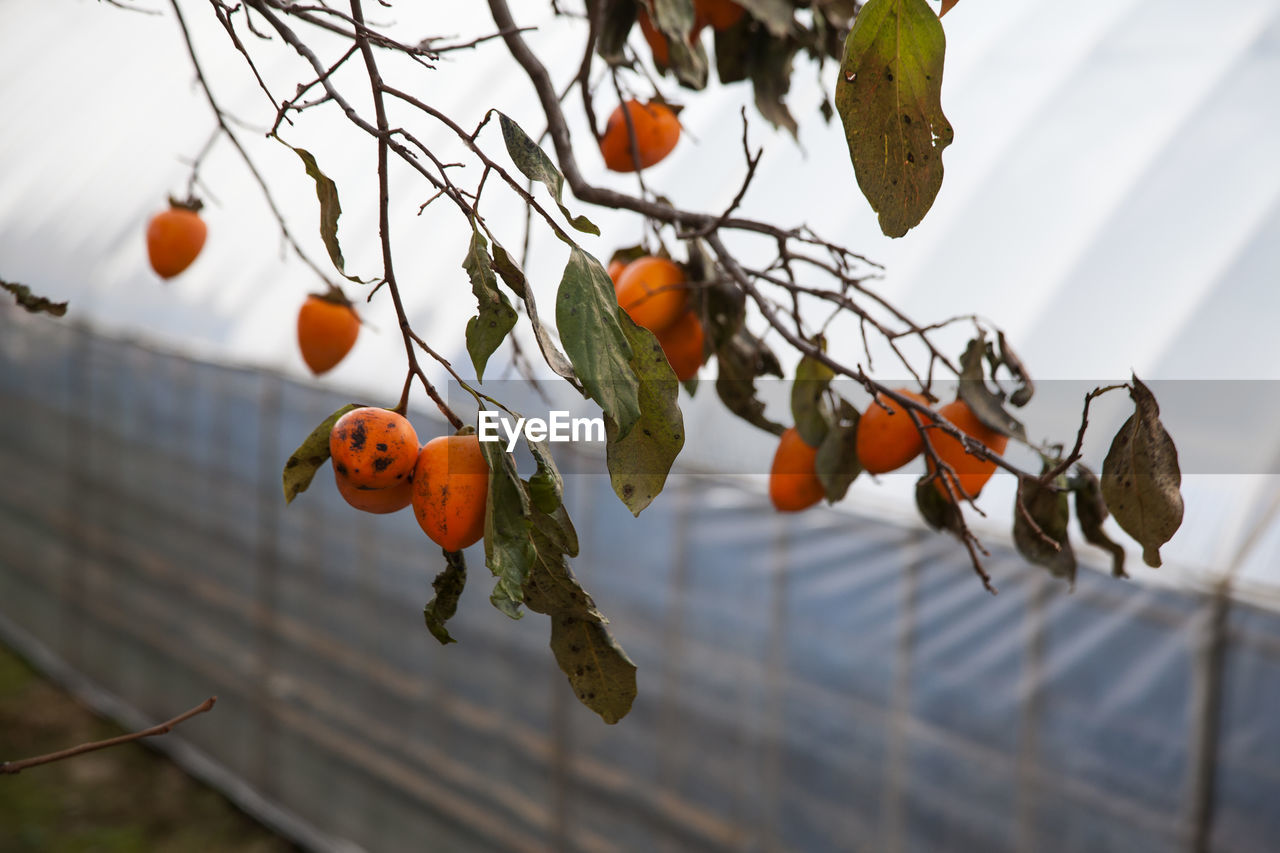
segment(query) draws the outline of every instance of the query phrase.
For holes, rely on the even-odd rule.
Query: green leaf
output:
[[[1181,525],[1184,507],[1180,489],[1181,479],[1176,447],[1160,420],[1158,404],[1149,389],[1134,375],[1129,393],[1135,404],[1135,411],[1117,433],[1102,466],[1101,489],[1107,507],[1121,528],[1144,547],[1143,561],[1152,568],[1162,565],[1158,547],[1168,541]]]
[[[319,226],[320,234],[332,262],[339,273],[352,282],[364,284],[365,280],[347,274],[344,267],[344,258],[338,241],[337,230],[341,209],[337,186],[320,168],[314,156],[306,149],[294,147],[275,134],[271,135],[293,151],[302,161],[307,173],[314,181],[320,206],[320,219]]]
[[[709,76],[709,61],[704,48],[700,40],[689,41],[695,21],[693,0],[649,0],[653,12],[651,19],[656,29],[666,37],[670,67],[680,84],[693,90],[705,89]]]
[[[545,530],[558,531],[561,523],[551,516],[536,511],[532,537],[535,544],[536,561],[524,584],[524,600],[528,607],[535,612],[549,615],[568,612],[585,619],[604,622],[604,617],[596,610],[593,599],[580,586],[565,560],[565,552],[557,535],[549,535]]]
[[[629,433],[640,415],[637,377],[630,365],[633,353],[619,320],[627,315],[618,307],[612,280],[596,259],[574,246],[557,293],[556,320],[561,340],[587,395],[597,402],[618,427],[620,436]]]
[[[329,444],[329,437],[335,423],[343,415],[361,405],[352,403],[344,406],[333,413],[314,429],[286,461],[283,471],[283,487],[286,504],[291,503],[296,496],[308,488],[316,472],[330,457]]]
[[[786,0],[734,0],[748,12],[750,17],[762,22],[767,30],[773,37],[781,39],[787,36],[791,32],[794,21],[795,4]]]
[[[915,496],[918,511],[924,521],[936,531],[948,531],[960,537],[963,528],[963,517],[959,508],[938,490],[937,480],[930,480],[923,476],[917,483]]]
[[[537,470],[528,482],[528,490],[533,506],[544,513],[552,513],[561,506],[563,494],[563,479],[556,464],[547,441],[525,440],[537,464]]]
[[[536,563],[525,584],[524,597],[530,609],[547,614],[551,621],[551,647],[558,664],[567,677],[575,694],[581,702],[610,724],[616,723],[629,712],[636,695],[636,667],[605,627],[606,621],[591,598],[578,583],[564,558],[564,552],[543,533],[541,524],[535,526],[533,537],[537,551]]]
[[[870,0],[862,8],[845,43],[845,52],[836,89],[836,106],[844,125],[850,154],[859,187],[878,215],[883,233],[898,238],[920,222],[933,203],[943,180],[942,151],[953,141],[954,131],[943,113],[940,99],[946,38],[937,17],[924,0]]]
[[[429,631],[442,644],[456,642],[446,629],[446,622],[455,614],[457,605],[466,583],[466,566],[464,554],[460,551],[453,552],[443,551],[447,567],[437,575],[432,584],[435,595],[424,608],[424,620]]]
[[[637,325],[621,310],[618,317],[633,354],[629,367],[639,379],[638,397],[641,414],[633,429],[623,434],[609,415],[605,417],[607,462],[614,491],[633,514],[638,515],[663,489],[670,469],[683,446],[684,430],[682,414],[678,404],[678,382],[656,338],[649,330]]]
[[[812,447],[821,446],[831,428],[833,416],[825,396],[835,375],[833,370],[825,364],[806,355],[797,366],[791,390],[791,408],[795,427],[806,444]],[[820,347],[825,348],[819,340]]]
[[[823,487],[828,501],[833,503],[843,499],[852,483],[863,470],[857,456],[856,445],[857,426],[860,416],[856,408],[841,397],[839,404],[838,419],[827,432],[817,451],[815,459],[815,471]]]
[[[634,0],[587,0],[588,15],[601,15],[596,45],[597,54],[611,66],[625,65],[626,61],[624,48],[630,31],[636,20],[636,6]]]
[[[554,512],[546,513],[536,509],[533,515],[533,525],[540,535],[549,541],[556,549],[570,557],[576,557],[579,552],[579,542],[576,530],[563,505],[560,505]]]
[[[636,697],[635,665],[605,627],[598,622],[566,615],[553,618],[550,644],[559,666],[568,677],[575,694],[583,704],[598,714],[607,724],[615,724],[628,713]]]
[[[1045,568],[1053,575],[1065,579],[1074,588],[1077,563],[1068,535],[1070,512],[1066,478],[1060,475],[1055,482],[1056,489],[1033,480],[1026,480],[1021,483],[1013,509],[1013,541],[1018,552],[1030,562]],[[1053,463],[1046,461],[1043,471],[1047,471]],[[1040,528],[1038,533],[1032,523]]]
[[[985,381],[983,364],[990,351],[983,334],[969,342],[961,359],[961,373],[958,384],[958,396],[967,404],[978,420],[991,429],[1026,442],[1026,435],[1024,425],[1003,408],[1003,395],[992,392]]]
[[[562,201],[564,178],[546,153],[511,119],[502,113],[498,112],[503,137],[509,155],[517,167],[528,179],[542,183],[551,193],[563,215],[576,230],[598,236],[600,229],[584,216],[573,217]]]
[[[750,17],[744,16],[738,23],[727,29],[714,31],[714,51],[717,75],[722,84],[729,84],[747,79],[750,59],[756,34],[752,31]]]
[[[31,313],[45,313],[58,317],[64,316],[68,307],[68,302],[54,302],[45,297],[36,295],[25,285],[0,280],[0,288],[13,294],[17,303],[27,311]]]
[[[495,269],[502,280],[520,299],[526,299],[528,283],[523,271],[518,264],[501,245],[495,242],[493,246],[492,255]]]
[[[468,273],[479,308],[477,316],[470,318],[465,329],[466,345],[476,371],[477,380],[482,380],[487,361],[517,322],[517,314],[505,294],[499,290],[487,247],[487,242],[478,230],[473,230],[473,236],[462,265]]]
[[[1125,549],[1109,537],[1102,527],[1109,514],[1103,495],[1100,482],[1096,474],[1084,465],[1077,464],[1075,477],[1071,485],[1074,496],[1075,514],[1085,540],[1089,543],[1110,553],[1112,558],[1112,576],[1119,578],[1129,577],[1124,568],[1126,556]]]
[[[491,603],[510,618],[517,619],[521,616],[519,608],[523,597],[523,584],[534,562],[535,556],[531,532],[530,502],[511,455],[502,450],[501,443],[484,441],[480,446],[489,468],[489,483],[486,503],[484,545],[487,566],[498,580],[490,597]]]
[[[785,103],[785,98],[789,92],[793,67],[793,62],[797,47],[794,41],[787,39],[757,39],[749,67],[753,86],[755,104],[760,114],[775,126],[789,131],[793,137],[797,137],[798,125]]]
[[[495,268],[505,284],[524,301],[535,338],[546,362],[556,373],[567,380],[578,390],[582,390],[580,382],[568,358],[558,349],[551,334],[541,323],[533,290],[520,267],[500,244],[493,243],[493,256]]]

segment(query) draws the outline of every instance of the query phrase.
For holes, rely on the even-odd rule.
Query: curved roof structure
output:
[[[1280,8],[1268,0],[1239,0],[1228,13],[1188,0],[1065,4],[988,0],[961,4],[945,18],[949,49],[942,102],[956,130],[941,194],[923,223],[900,241],[884,239],[855,185],[838,123],[822,124],[815,110],[834,73],[799,64],[790,102],[802,125],[797,145],[750,113],[752,141],[767,152],[742,212],[788,225],[804,223],[884,264],[880,290],[924,323],[974,311],[1003,328],[1042,387],[1026,418],[1032,435],[1070,441],[1086,390],[1136,373],[1154,385],[1183,458],[1187,512],[1184,527],[1165,550],[1168,563],[1212,577],[1230,571],[1250,590],[1280,589],[1277,460],[1280,456],[1280,336],[1272,331],[1280,310],[1280,161],[1265,153],[1280,134]],[[68,318],[225,360],[304,374],[293,340],[293,318],[303,294],[318,287],[314,273],[289,255],[259,190],[225,140],[216,142],[200,172],[211,236],[200,262],[178,279],[162,285],[146,266],[141,232],[167,194],[183,194],[193,158],[214,129],[169,6],[150,2],[162,15],[138,15],[106,5],[27,4],[10,12],[0,38],[0,92],[10,116],[0,141],[0,274],[73,304]],[[460,263],[466,232],[460,217],[415,191],[397,194],[393,217],[399,273],[414,326],[438,349],[466,363],[461,330],[475,307]],[[236,130],[274,188],[274,197],[306,250],[322,259],[312,185],[293,153],[263,136],[273,108],[206,5],[183,2],[196,48],[221,105],[247,125]],[[682,93],[687,140],[648,177],[681,204],[716,212],[739,188],[740,106],[752,100],[746,87],[713,85],[705,94]],[[379,269],[372,150],[334,109],[319,109],[280,131],[289,142],[310,149],[343,191],[340,233],[350,272],[370,277]],[[437,88],[421,94],[470,128],[492,107],[508,112],[534,134],[541,130],[529,85],[496,42],[442,58]],[[364,310],[370,328],[346,363],[322,381],[390,398],[399,390],[403,357],[388,299],[377,299]],[[732,420],[705,392],[687,407],[690,465],[741,475],[741,457],[768,458],[771,441]],[[432,34],[468,38],[493,30],[480,3],[394,9],[406,41]],[[514,9],[561,83],[574,74],[576,21],[552,19],[545,3]],[[910,477],[886,477],[879,487],[855,487],[849,505],[863,512],[910,513]],[[599,257],[640,238],[637,218],[566,201],[597,221],[606,237],[582,242]],[[535,229],[528,272],[548,306],[565,256],[557,240]],[[1097,465],[1129,405],[1115,394],[1096,404],[1087,458]],[[278,100],[307,72],[278,44],[259,71]],[[519,247],[524,211],[488,189],[486,214]],[[1013,486],[997,479],[982,500],[1001,529]],[[606,174],[593,151],[578,151],[590,180],[632,189],[634,180]],[[854,362],[866,359],[856,332],[832,336],[833,353]],[[422,135],[448,161],[458,144],[438,127]],[[949,342],[958,353],[966,334],[959,328]],[[501,151],[495,129],[480,138]]]

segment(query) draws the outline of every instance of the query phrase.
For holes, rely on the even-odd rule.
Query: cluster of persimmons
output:
[[[417,433],[405,417],[393,411],[375,407],[363,407],[349,411],[336,421],[329,435],[330,453],[338,492],[353,508],[376,514],[393,513],[411,505],[424,533],[447,551],[459,551],[483,538],[489,469],[474,431],[438,437],[419,447]]]
[[[869,405],[858,421],[855,440],[856,455],[861,468],[871,474],[887,473],[904,467],[921,454],[927,440],[934,454],[925,458],[930,475],[936,470],[933,455],[952,471],[942,470],[933,483],[945,499],[952,500],[952,493],[960,497],[976,498],[995,471],[996,463],[969,453],[961,441],[942,431],[928,427],[935,422],[933,416],[908,412],[894,400],[879,394]],[[792,426],[783,433],[772,464],[769,491],[774,506],[781,511],[799,511],[815,505],[824,497],[825,491],[816,470],[817,449],[806,443],[797,429]],[[937,408],[936,413],[997,455],[1004,452],[1008,440],[1006,436],[985,426],[963,400],[958,399]],[[907,389],[895,389],[897,393],[927,407],[927,398]]]

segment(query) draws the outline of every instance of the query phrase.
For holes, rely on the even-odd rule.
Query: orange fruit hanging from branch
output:
[[[416,463],[419,449],[416,432],[408,420],[396,412],[376,407],[362,407],[346,413],[333,425],[329,440],[331,457],[335,471],[345,476],[354,487],[369,489],[385,489],[410,480]]]
[[[412,495],[412,482],[406,479],[397,485],[382,489],[369,489],[356,487],[341,473],[335,469],[335,480],[339,493],[349,505],[356,509],[373,514],[386,514],[401,510],[410,505]]]
[[[427,536],[447,551],[458,551],[483,539],[489,470],[475,434],[436,437],[424,445],[417,459],[413,477],[412,505],[419,524]]]
[[[164,279],[175,277],[189,267],[201,251],[207,236],[207,226],[199,215],[200,204],[197,200],[181,203],[171,199],[169,209],[155,215],[149,221],[146,233],[146,240],[149,262],[155,272]]]
[[[302,358],[314,375],[323,374],[337,365],[353,347],[360,329],[360,320],[350,303],[335,297],[312,294],[307,297],[300,309],[297,320],[297,339]]]
[[[909,413],[893,400],[880,395],[869,406],[858,422],[856,436],[856,451],[859,462],[865,471],[872,474],[886,473],[908,465],[923,449],[923,439]],[[928,404],[926,397],[901,387],[897,392],[924,405]],[[922,423],[926,424],[932,419],[922,418]]]
[[[606,167],[615,172],[631,172],[652,166],[664,159],[677,145],[682,129],[674,111],[662,102],[653,101],[643,104],[632,98],[625,103],[625,115],[629,115],[634,129],[637,157],[633,157],[627,120],[624,116],[624,105],[618,106],[610,116],[600,142],[601,151]]]
[[[968,453],[962,443],[952,436],[935,429],[930,429],[929,441],[940,459],[951,467],[958,475],[958,479],[945,472],[934,481],[935,487],[950,500],[943,479],[947,480],[960,497],[977,497],[996,469],[996,463]],[[939,408],[936,412],[969,436],[977,440],[996,454],[1002,454],[1007,447],[1008,437],[1001,433],[991,429],[981,422],[964,401],[958,399]],[[930,474],[936,467],[931,459],[927,459]]]
[[[777,510],[785,512],[797,512],[813,506],[824,497],[825,491],[817,475],[815,466],[817,450],[806,443],[795,428],[791,427],[783,432],[772,463],[769,486],[770,499]]]
[[[678,379],[682,382],[687,381],[695,376],[705,360],[705,332],[697,315],[691,311],[686,311],[675,323],[656,335],[657,339]]]
[[[674,325],[686,311],[688,301],[685,274],[680,266],[664,257],[646,256],[631,262],[619,276],[616,286],[618,303],[634,322],[657,334]]]

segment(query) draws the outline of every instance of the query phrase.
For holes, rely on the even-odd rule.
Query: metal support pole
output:
[[[1222,694],[1222,672],[1226,649],[1226,620],[1230,609],[1229,574],[1205,600],[1196,637],[1195,662],[1189,754],[1190,776],[1187,794],[1189,822],[1186,848],[1193,853],[1206,853],[1210,850],[1216,794],[1216,765],[1219,740]]]

